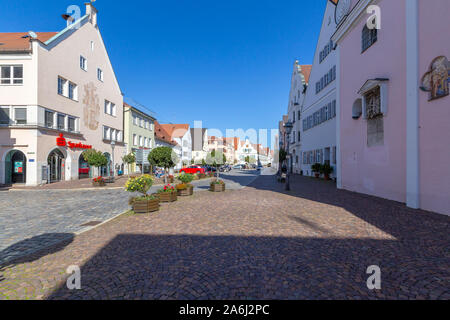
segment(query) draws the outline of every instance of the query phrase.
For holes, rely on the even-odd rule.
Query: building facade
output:
[[[207,154],[208,150],[208,129],[204,128],[191,128],[191,135],[192,155],[192,159],[195,164],[202,164],[206,159]]]
[[[188,124],[161,124],[161,126],[169,135],[172,140],[176,142],[181,148],[181,152],[179,155],[179,161],[174,169],[180,169],[191,164],[192,158],[192,141],[190,127]]]
[[[436,31],[448,29],[447,25],[450,2],[443,0],[430,1],[407,0],[390,1],[350,0],[347,13],[333,37],[337,44],[340,64],[339,99],[339,137],[342,174],[338,181],[338,186],[345,189],[402,202],[413,208],[419,208],[450,215],[450,170],[448,166],[450,158],[450,123],[450,99],[449,94],[450,66],[448,60],[450,56],[450,43],[436,36]],[[371,4],[380,7],[380,14],[375,19],[366,10]]]
[[[127,154],[133,153],[136,157],[136,162],[130,166],[131,173],[150,173],[150,164],[148,160],[148,155],[155,146],[155,128],[154,124],[155,118],[124,102],[124,141],[127,148]]]
[[[181,160],[182,152],[182,147],[174,140],[172,140],[170,134],[160,125],[158,121],[155,120],[154,124],[155,126],[155,147],[167,147],[171,148],[179,160],[180,158]]]
[[[308,87],[304,101],[302,105],[300,125],[301,129],[301,153],[299,158],[300,168],[301,172],[305,175],[312,176],[311,166],[317,163],[323,164],[327,163],[334,168],[334,174],[330,175],[335,177],[338,171],[337,160],[336,119],[337,110],[336,105],[337,55],[334,49],[334,44],[331,38],[336,30],[335,13],[335,6],[331,1],[327,1],[327,6],[325,11],[319,38],[318,40]],[[296,163],[297,161],[298,152],[294,155]]]
[[[0,33],[0,67],[1,71],[0,90],[0,184],[9,184],[20,183],[33,186],[45,183],[89,177],[94,174],[87,165],[82,155],[86,149],[98,149],[108,157],[108,166],[101,169],[101,174],[108,175],[122,167],[121,159],[125,151],[123,140],[123,97],[100,32],[97,22],[98,12],[92,4],[88,2],[85,15],[60,32],[46,33]]]
[[[293,126],[292,132],[290,136],[289,151],[291,157],[289,160],[289,167],[291,172],[299,174],[301,170],[301,124],[300,120],[301,118],[301,106],[303,105],[307,89],[311,71],[311,65],[301,65],[297,59],[294,63],[293,72],[291,78],[291,84],[289,97],[288,120],[292,122]]]

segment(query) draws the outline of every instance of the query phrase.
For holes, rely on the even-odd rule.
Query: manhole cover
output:
[[[102,223],[101,221],[91,221],[87,223],[86,223],[80,226],[85,227],[92,226],[96,226]]]

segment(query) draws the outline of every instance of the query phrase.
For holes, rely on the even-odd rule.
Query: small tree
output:
[[[207,155],[207,159],[206,162],[210,165],[216,168],[217,176],[218,179],[219,177],[219,172],[218,168],[222,165],[226,163],[226,158],[225,154],[221,151],[212,150],[212,152]]]
[[[132,153],[129,154],[124,156],[122,159],[125,164],[127,164],[128,170],[128,176],[130,176],[130,168],[132,164],[136,162],[136,156]]]
[[[91,149],[84,152],[83,155],[84,158],[91,167],[97,168],[97,172],[99,172],[99,168],[107,166],[108,162],[108,160],[106,156],[100,151],[98,151],[94,149]]]
[[[149,162],[153,165],[164,168],[165,172],[165,182],[167,185],[168,181],[167,177],[168,175],[168,170],[171,168],[175,167],[176,163],[178,162],[178,158],[177,156],[170,147],[159,147],[154,149],[150,152],[150,153],[148,157]]]

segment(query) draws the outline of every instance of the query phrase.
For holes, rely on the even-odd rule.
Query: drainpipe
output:
[[[420,208],[420,188],[419,165],[419,32],[418,22],[419,17],[418,0],[406,0],[406,95],[406,123],[407,127],[406,148],[406,196],[407,206],[416,209]]]

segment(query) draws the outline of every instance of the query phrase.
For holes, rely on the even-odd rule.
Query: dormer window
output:
[[[364,52],[374,44],[377,40],[378,35],[378,31],[376,28],[372,29],[370,29],[365,25],[362,32],[362,53]]]

